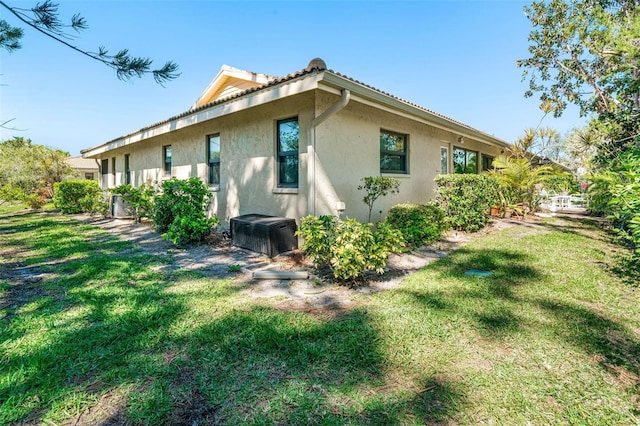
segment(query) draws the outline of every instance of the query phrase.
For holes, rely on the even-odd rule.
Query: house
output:
[[[78,179],[82,179],[97,180],[99,177],[99,168],[98,163],[95,159],[85,158],[78,156],[66,157],[66,162],[70,165],[73,170],[74,178]]]
[[[342,213],[363,221],[367,219],[368,208],[362,200],[364,193],[356,189],[363,177],[378,175],[390,176],[400,179],[400,192],[375,202],[373,220],[382,220],[389,207],[402,202],[426,202],[434,196],[434,178],[441,173],[477,173],[490,167],[492,159],[511,146],[507,142],[437,113],[403,100],[327,68],[322,59],[314,59],[304,69],[282,77],[274,77],[224,66],[190,109],[178,115],[81,152],[83,157],[97,160],[100,165],[102,186],[106,189],[123,183],[150,184],[174,177],[182,179],[197,176],[207,183],[213,195],[210,212],[228,224],[231,218],[250,213],[264,214],[299,219],[304,216]]]

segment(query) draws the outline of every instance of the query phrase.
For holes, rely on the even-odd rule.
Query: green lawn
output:
[[[28,213],[0,216],[0,424],[209,424],[458,424],[535,425],[558,424],[629,425],[640,422],[640,298],[636,287],[621,282],[611,271],[614,248],[604,234],[585,221],[549,219],[542,229],[519,226],[485,236],[406,279],[397,289],[358,298],[353,310],[280,310],[276,301],[257,301],[238,294],[242,287],[230,279],[209,279],[201,272],[159,272],[165,258],[149,255],[94,228],[53,213]],[[464,276],[469,268],[493,271],[489,278]]]
[[[13,213],[27,208],[26,206],[20,203],[16,202],[5,202],[1,204],[0,205],[0,214],[2,214]]]

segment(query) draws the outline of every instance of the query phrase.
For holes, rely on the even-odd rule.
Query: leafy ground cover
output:
[[[640,324],[637,289],[610,273],[615,246],[589,221],[564,219],[525,224],[485,236],[407,278],[397,289],[361,297],[351,309],[284,309],[277,301],[249,299],[239,293],[248,283],[210,276],[206,271],[177,271],[162,267],[168,257],[155,256],[68,217],[50,213],[25,213],[0,216],[0,424],[425,424],[637,424],[640,413]],[[470,269],[492,272],[488,277],[466,276]]]

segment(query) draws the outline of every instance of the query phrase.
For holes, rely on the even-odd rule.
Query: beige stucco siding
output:
[[[172,145],[172,177],[183,179],[196,176],[208,183],[207,144],[207,135],[220,134],[220,185],[209,187],[213,195],[210,214],[218,216],[226,228],[230,218],[247,213],[257,213],[298,218],[306,215],[308,187],[306,181],[306,153],[308,128],[313,116],[313,96],[311,92],[290,97],[250,109],[211,120],[116,149],[103,154],[101,158],[108,158],[110,168],[112,156],[116,158],[116,182],[112,180],[109,169],[109,188],[124,182],[124,154],[130,154],[131,181],[135,187],[143,183],[157,185],[164,179],[163,146]],[[298,189],[277,189],[276,134],[276,121],[297,116],[300,124],[300,135],[299,146],[300,160]]]
[[[158,185],[164,178],[163,146],[172,145],[172,176],[181,179],[196,177],[208,182],[207,135],[220,134],[220,185],[209,187],[213,196],[209,213],[220,218],[223,227],[228,227],[230,219],[239,215],[253,213],[300,218],[310,214],[336,214],[339,201],[346,205],[345,215],[363,221],[367,220],[368,208],[362,200],[365,193],[356,189],[363,177],[380,175],[380,133],[381,129],[408,135],[408,174],[385,175],[400,179],[400,193],[377,199],[371,220],[381,221],[393,205],[405,202],[423,203],[433,198],[435,193],[435,177],[441,173],[440,148],[447,147],[449,151],[449,172],[453,171],[451,154],[456,146],[493,156],[500,155],[500,149],[466,136],[461,144],[459,134],[431,125],[422,118],[403,113],[395,114],[387,107],[379,107],[352,99],[345,107],[314,128],[310,127],[312,121],[340,100],[340,96],[323,90],[314,89],[220,116],[150,137],[153,132],[133,138],[124,138],[117,148],[95,154],[92,158],[109,159],[108,187],[124,183],[124,154],[130,154],[131,183],[136,187],[144,183]],[[299,188],[278,188],[276,135],[277,121],[297,116],[299,123]],[[315,168],[308,169],[308,145],[315,141]],[[116,180],[112,179],[111,160],[116,157]],[[309,184],[309,176],[315,176],[315,186]]]
[[[364,176],[380,176],[380,133],[382,129],[408,135],[408,174],[383,174],[400,180],[400,193],[377,199],[374,205],[372,221],[383,220],[389,208],[396,204],[406,202],[423,203],[432,199],[435,194],[435,177],[441,173],[440,150],[442,146],[449,148],[449,157],[459,135],[404,117],[390,114],[384,111],[352,101],[348,106],[316,128],[316,214],[336,214],[336,202],[344,202],[346,207],[345,215],[363,221],[367,221],[368,207],[362,200],[366,192],[356,190]],[[499,154],[499,149],[477,141],[465,141],[464,147],[494,156]],[[318,111],[324,111],[340,97],[318,91],[317,104]]]

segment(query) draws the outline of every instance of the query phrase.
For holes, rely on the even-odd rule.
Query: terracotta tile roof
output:
[[[73,156],[71,157],[67,157],[65,160],[72,168],[77,169],[91,169],[98,170],[98,166],[96,160],[83,158],[80,156]]]
[[[481,131],[463,123],[444,115],[436,112],[404,99],[389,93],[376,88],[372,86],[335,71],[331,70],[326,70],[332,73],[343,78],[372,90],[389,97],[406,104],[418,109],[434,115],[459,125],[477,132],[481,132]]]
[[[470,130],[477,133],[484,134],[492,138],[496,138],[470,126],[446,116],[396,96],[333,70],[318,66],[317,60],[312,60],[307,68],[297,71],[281,77],[275,77],[267,83],[260,86],[257,86],[211,102],[196,108],[191,109],[166,119],[144,127],[140,129],[109,141],[104,144],[106,144],[128,137],[140,132],[148,130],[155,127],[206,109],[247,95],[253,93],[315,73],[324,72],[330,73],[371,90],[417,109],[433,115]]]

